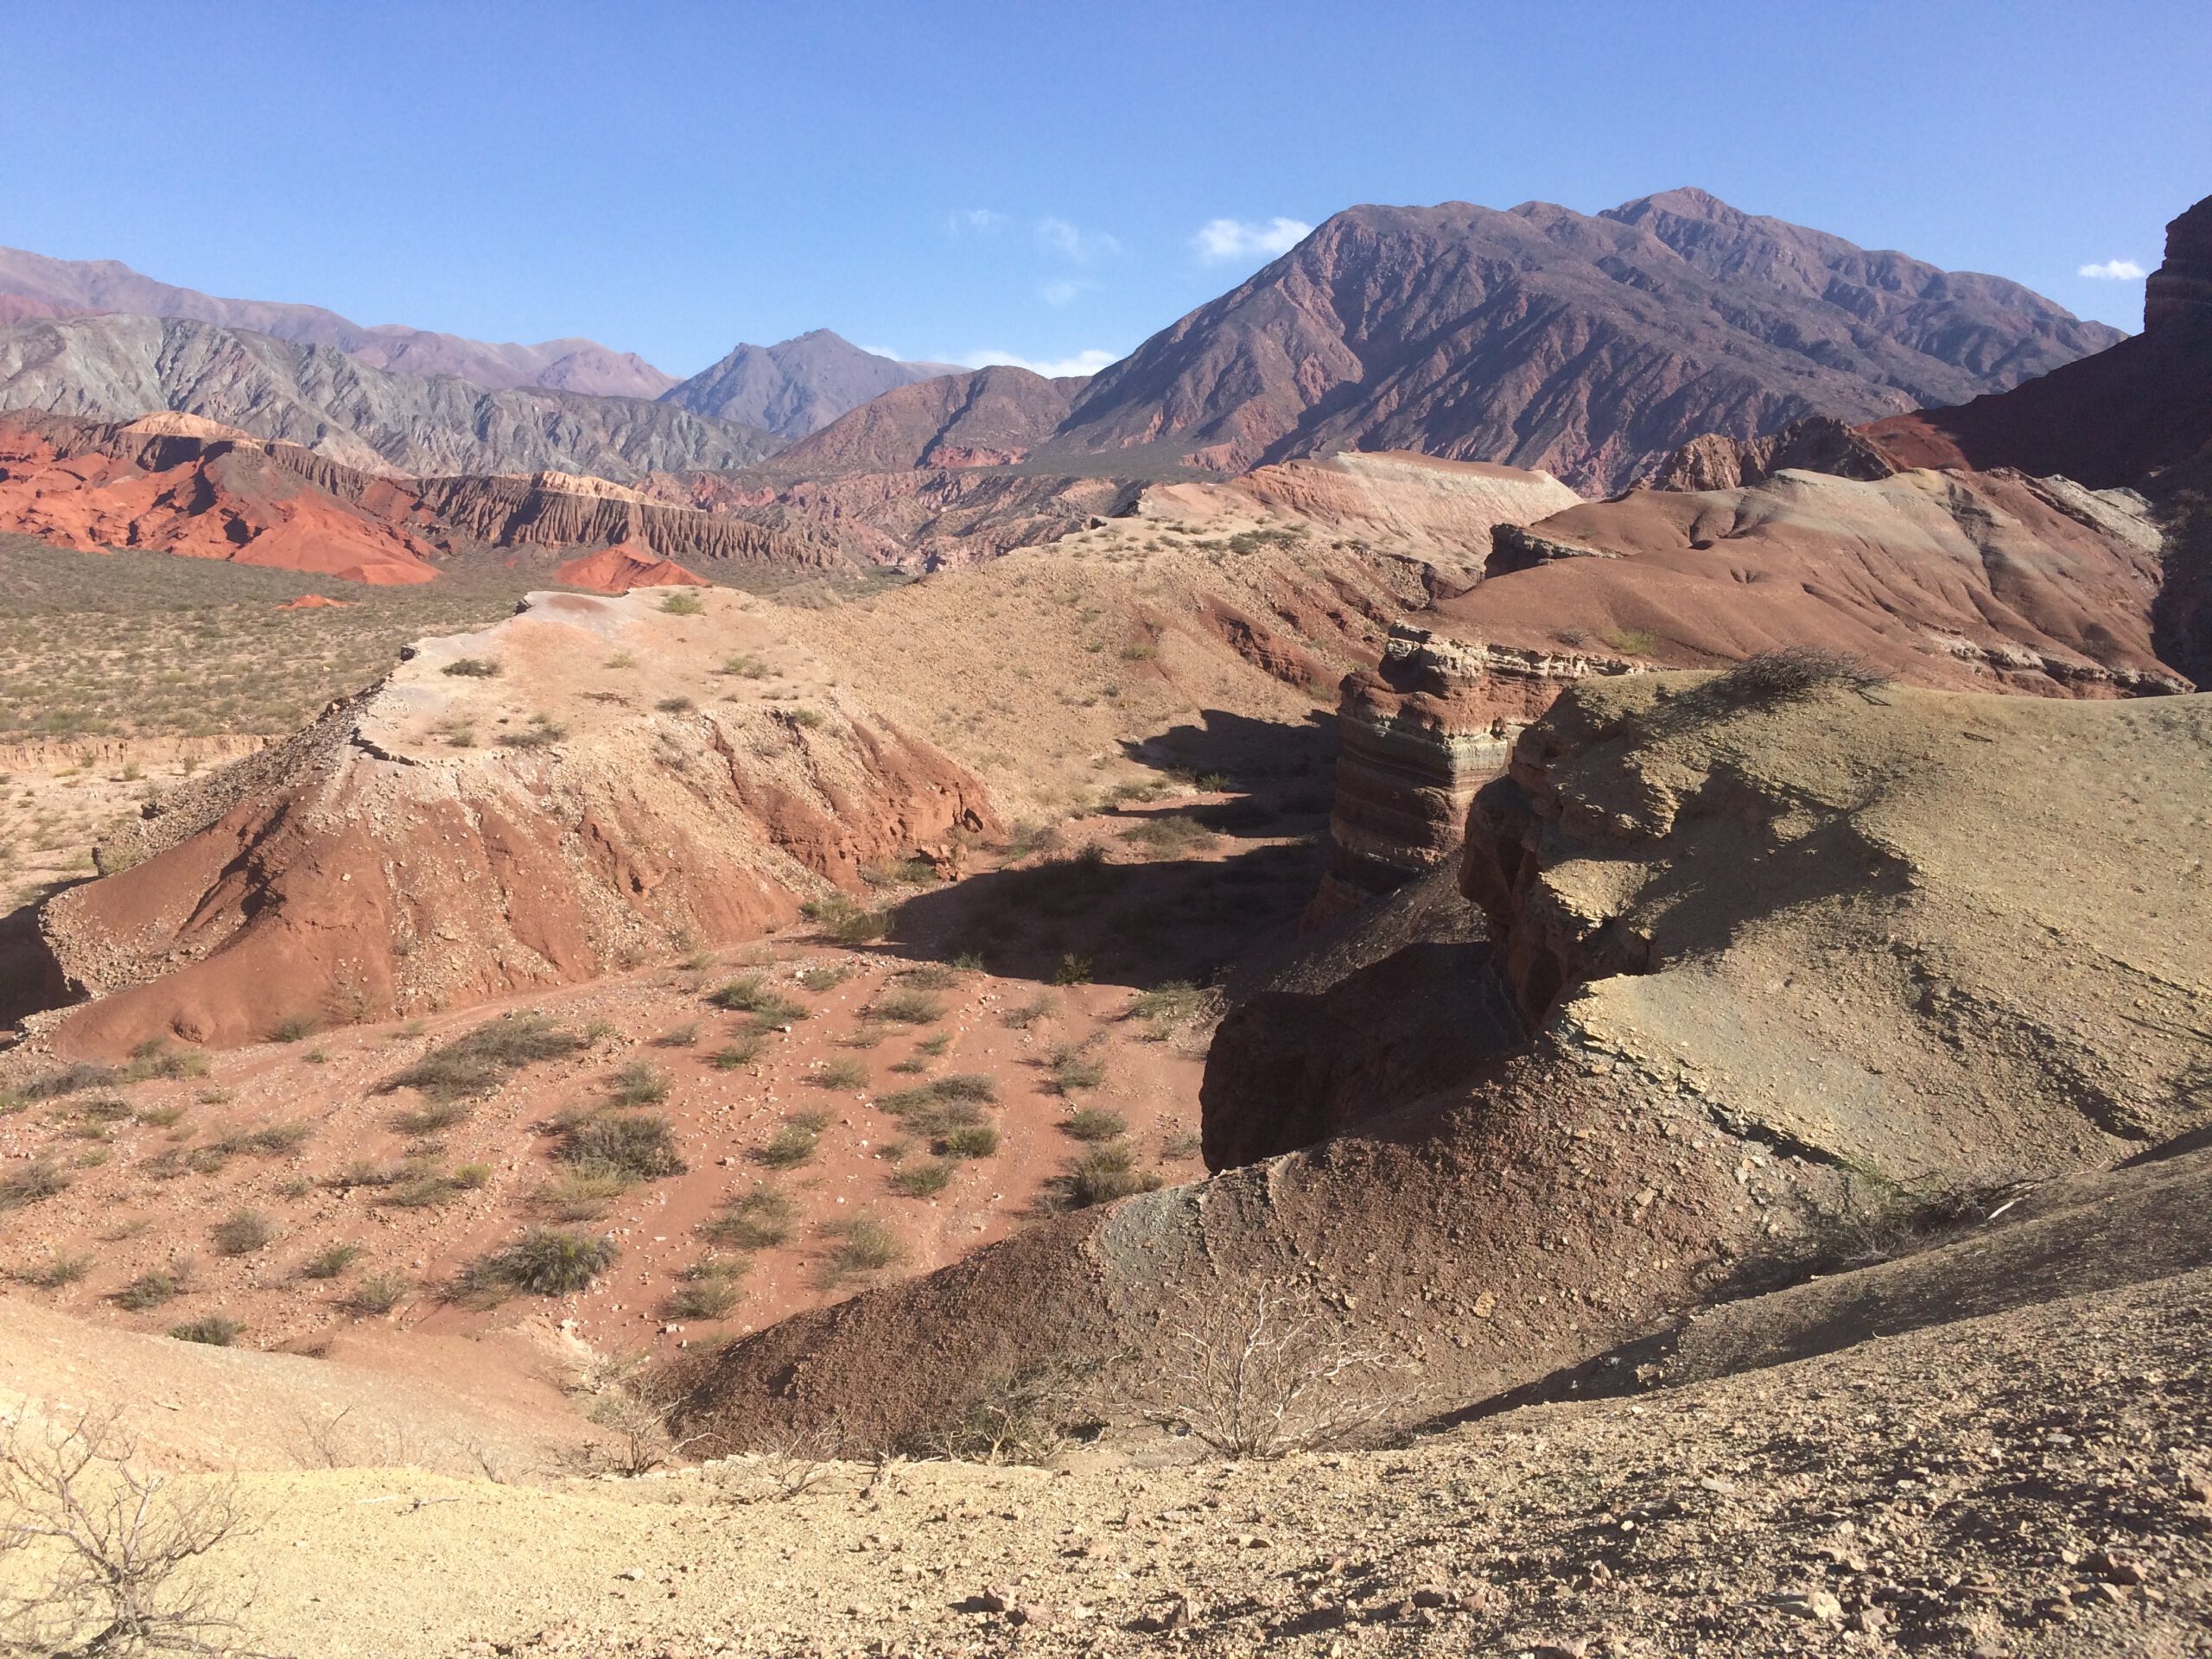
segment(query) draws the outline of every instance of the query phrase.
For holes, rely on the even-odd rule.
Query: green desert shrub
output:
[[[906,1249],[894,1230],[877,1217],[863,1214],[827,1225],[823,1231],[834,1242],[823,1266],[825,1282],[834,1286],[853,1276],[876,1272],[895,1266],[906,1259]]]
[[[645,1113],[602,1113],[591,1115],[566,1125],[555,1152],[555,1158],[583,1172],[607,1174],[632,1182],[649,1180],[683,1173],[687,1167],[678,1151],[671,1122],[663,1115]]]
[[[667,1098],[671,1084],[668,1074],[642,1059],[626,1065],[607,1084],[607,1102],[615,1108],[632,1108],[659,1103]]]
[[[720,1213],[700,1225],[700,1235],[710,1243],[742,1249],[770,1249],[786,1243],[791,1236],[796,1207],[786,1195],[764,1185],[725,1203]]]
[[[490,1092],[526,1065],[569,1056],[587,1046],[584,1038],[560,1029],[542,1014],[524,1014],[491,1021],[429,1052],[412,1065],[385,1078],[378,1085],[378,1092],[388,1093],[411,1087],[432,1101],[452,1102]]]
[[[805,1079],[813,1085],[829,1090],[849,1090],[865,1087],[868,1075],[866,1065],[856,1058],[842,1058],[823,1063]]]
[[[546,1296],[576,1294],[588,1288],[617,1260],[619,1250],[612,1240],[576,1231],[535,1225],[512,1244],[481,1259],[467,1275],[472,1288],[512,1291]]]
[[[243,1327],[234,1319],[222,1314],[208,1314],[172,1327],[168,1333],[174,1339],[219,1347],[232,1346]]]
[[[1128,1126],[1126,1119],[1119,1114],[1105,1109],[1085,1107],[1071,1112],[1059,1125],[1062,1132],[1078,1141],[1097,1143],[1117,1140],[1126,1134]]]
[[[168,1302],[181,1294],[184,1287],[182,1274],[175,1270],[156,1269],[140,1274],[115,1293],[111,1299],[120,1307],[131,1312],[147,1311]]]
[[[904,989],[893,989],[875,999],[869,1007],[870,1017],[887,1022],[910,1025],[931,1023],[944,1017],[946,1009],[940,1000],[924,992]]]
[[[411,1282],[397,1274],[380,1273],[365,1276],[356,1283],[344,1302],[346,1309],[358,1314],[379,1317],[391,1313],[412,1293]]]
[[[300,1271],[302,1276],[311,1280],[331,1280],[340,1276],[359,1259],[360,1253],[359,1248],[349,1244],[340,1244],[328,1247],[310,1258],[302,1265]]]
[[[938,1158],[903,1166],[893,1172],[889,1181],[890,1191],[902,1197],[920,1198],[933,1196],[942,1191],[950,1184],[956,1169],[956,1164],[949,1159]]]
[[[795,1122],[780,1127],[753,1155],[757,1162],[771,1169],[787,1170],[801,1166],[813,1160],[819,1145],[819,1131]]]
[[[235,1212],[217,1224],[211,1234],[214,1249],[220,1255],[234,1257],[254,1254],[267,1247],[276,1237],[274,1224],[265,1214],[248,1209]]]
[[[1134,1151],[1125,1144],[1112,1143],[1091,1147],[1071,1162],[1053,1184],[1058,1199],[1066,1208],[1084,1208],[1157,1189],[1162,1183],[1157,1173],[1136,1169]]]
[[[950,1127],[938,1136],[936,1143],[944,1156],[963,1159],[978,1159],[992,1156],[998,1149],[1001,1137],[996,1128],[986,1122]]]

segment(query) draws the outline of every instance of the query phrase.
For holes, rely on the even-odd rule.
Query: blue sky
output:
[[[164,279],[219,294],[321,302],[365,322],[399,321],[499,340],[584,334],[688,374],[742,340],[766,342],[817,326],[908,357],[1072,366],[1115,356],[1247,274],[1297,231],[1351,203],[1554,200],[1586,212],[1685,183],[1737,204],[1954,267],[1997,271],[2123,327],[2139,321],[2142,270],[2158,262],[2164,222],[2212,187],[2212,7],[2196,3],[1739,5],[1039,4],[159,4],[117,0],[100,7],[11,6],[0,135],[14,163],[0,201],[0,242],[68,257],[114,257]]]

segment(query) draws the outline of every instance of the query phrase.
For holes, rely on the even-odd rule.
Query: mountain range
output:
[[[1047,445],[1085,453],[1165,451],[1190,464],[1224,470],[1346,448],[1397,448],[1544,469],[1582,490],[1618,490],[1685,441],[1710,431],[1748,437],[1818,411],[1857,422],[2001,390],[2118,342],[2120,331],[2079,319],[2013,282],[1938,268],[1730,207],[1703,191],[1680,188],[1589,216],[1535,201],[1502,212],[1457,202],[1430,207],[1359,207],[1340,213],[1243,283],[1155,335],[1093,379]]]
[[[0,406],[120,422],[166,408],[308,446],[349,465],[408,472],[561,470],[613,478],[740,469],[781,450],[776,471],[891,471],[1034,463],[1067,473],[1144,478],[1169,469],[1235,473],[1263,462],[1356,449],[1399,449],[1547,470],[1584,493],[1621,489],[1700,435],[1746,440],[1816,414],[1857,424],[2006,391],[2124,339],[2004,278],[1953,271],[1731,207],[1701,190],[1677,188],[1588,216],[1554,205],[1351,207],[1241,284],[1161,331],[1087,382],[892,360],[819,329],[767,347],[745,345],[685,381],[584,340],[501,346],[400,327],[363,327],[316,307],[219,299],[160,283],[119,265],[0,251]]]

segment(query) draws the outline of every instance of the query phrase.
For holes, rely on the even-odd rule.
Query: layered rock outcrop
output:
[[[380,583],[429,582],[446,556],[478,548],[642,546],[655,558],[801,573],[849,573],[852,568],[836,536],[802,523],[786,530],[660,501],[607,480],[551,471],[518,476],[407,479],[345,467],[296,444],[263,440],[199,416],[165,411],[119,425],[20,415],[0,419],[0,529],[86,550],[132,546]]]
[[[995,830],[991,805],[973,774],[837,689],[818,658],[781,632],[765,603],[719,589],[702,594],[703,614],[664,610],[664,589],[618,598],[537,594],[522,613],[478,634],[426,641],[385,685],[332,709],[312,729],[178,799],[102,858],[117,873],[61,894],[41,913],[42,935],[83,1005],[63,1013],[51,1035],[63,1051],[111,1056],[156,1038],[221,1046],[263,1039],[283,1020],[343,1020],[466,1005],[538,986],[581,982],[682,940],[727,944],[789,920],[804,898],[833,885],[860,888],[861,864],[926,853],[945,858],[957,836]],[[734,652],[761,664],[762,678],[731,678],[718,671]],[[653,664],[650,696],[636,677],[639,660]]]
[[[1591,676],[1634,672],[1634,664],[1617,657],[1541,652],[1457,639],[1408,624],[1394,626],[1381,664],[1346,677],[1340,693],[1338,772],[1330,823],[1330,868],[1307,912],[1309,925],[1323,925],[1456,856],[1474,791],[1503,769],[1512,741],[1570,684]]]
[[[442,548],[415,517],[402,511],[396,521],[362,508],[360,499],[324,487],[279,451],[291,448],[237,441],[219,426],[206,431],[178,431],[176,423],[192,418],[171,416],[88,431],[67,423],[0,423],[0,529],[88,552],[118,546],[283,569],[375,584],[410,584],[433,581]]]
[[[2062,480],[1912,472],[1862,480],[1786,468],[1751,486],[1692,493],[1641,491],[1496,531],[1485,579],[1395,628],[1382,662],[1344,680],[1331,870],[1308,918],[1321,925],[1452,855],[1473,791],[1502,767],[1513,739],[1569,684],[1650,668],[1731,663],[1783,645],[1814,645],[1856,657],[1910,683],[2074,696],[2150,696],[2190,689],[2158,657],[2152,634],[2163,537],[2139,498],[2087,491]]]

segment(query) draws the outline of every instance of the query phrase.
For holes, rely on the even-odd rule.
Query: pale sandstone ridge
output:
[[[719,590],[702,594],[703,616],[666,613],[668,590],[643,590],[621,599],[535,594],[522,613],[480,633],[428,641],[385,683],[150,821],[139,841],[103,851],[120,873],[62,894],[42,912],[41,929],[60,969],[87,1003],[60,1016],[54,1040],[70,1050],[112,1054],[158,1037],[221,1046],[260,1039],[286,1017],[328,1022],[461,1006],[529,988],[583,981],[680,938],[728,944],[791,919],[803,898],[836,886],[859,888],[861,864],[925,853],[949,859],[957,835],[996,828],[981,785],[963,768],[881,718],[776,626],[764,604]],[[777,686],[719,671],[736,653],[756,658]],[[497,664],[489,677],[443,671],[464,660]]]
[[[2163,539],[2139,497],[2087,491],[2063,480],[1916,471],[1866,480],[1784,468],[1749,486],[1693,492],[1642,491],[1497,531],[1485,580],[1464,594],[1445,595],[1397,630],[1381,663],[1345,679],[1331,871],[1310,917],[1325,924],[1451,854],[1474,790],[1501,768],[1512,738],[1573,682],[1656,667],[1719,664],[1792,644],[1842,652],[1910,683],[2074,697],[2155,695],[2188,690],[2190,683],[2159,660],[2152,638]]]
[[[1270,1281],[1314,1285],[1347,1334],[1417,1362],[1438,1396],[1478,1400],[1661,1328],[1743,1257],[1784,1251],[1821,1207],[1847,1211],[1875,1186],[2045,1176],[2101,1165],[2204,1123],[2212,1111],[2196,1088],[2212,930],[2205,887],[2176,855],[2211,811],[2212,697],[2099,702],[1831,688],[1797,702],[1742,705],[1708,677],[1642,674],[1576,684],[1516,744],[1512,774],[1478,798],[1464,867],[1497,944],[1436,958],[1454,983],[1398,997],[1414,1027],[1426,1007],[1436,1030],[1376,1029],[1369,1043],[1443,1042],[1459,1012],[1459,982],[1491,977],[1527,1014],[1534,1039],[1471,1057],[1461,1077],[1408,1100],[1357,1088],[1317,1101],[1228,1064],[1205,1089],[1208,1162],[1277,1149],[1325,1107],[1335,1140],[1034,1230],[923,1280],[785,1322],[698,1362],[688,1421],[727,1444],[772,1439],[784,1424],[833,1421],[893,1433],[944,1422],[999,1382],[1048,1361],[1116,1369],[1183,1319]],[[1313,990],[1232,1011],[1215,1052],[1232,1055],[1231,1023],[1260,1019],[1288,1064],[1340,1065],[1343,1027],[1311,1018]],[[1423,961],[1414,941],[1352,976]],[[2114,791],[2118,777],[2156,779],[2156,787]]]
[[[1489,559],[1496,527],[1527,524],[1581,503],[1582,498],[1547,473],[1478,462],[1459,462],[1413,454],[1347,452],[1332,456],[1273,464],[1230,480],[1155,485],[1146,490],[1141,510],[1147,516],[1198,523],[1242,517],[1259,520],[1275,514],[1325,527],[1344,543],[1385,545],[1399,556],[1414,555],[1433,569],[1429,591],[1449,593],[1478,581]]]

